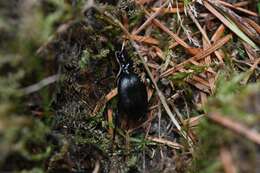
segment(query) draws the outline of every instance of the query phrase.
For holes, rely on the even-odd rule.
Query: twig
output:
[[[222,1],[218,1],[225,6],[232,8],[238,11],[240,11],[253,16],[257,17],[259,15],[257,13],[247,10],[247,9],[235,6],[227,2]]]
[[[168,4],[168,0],[162,5],[162,6],[158,8],[156,12],[149,16],[149,17],[137,30],[132,33],[135,35],[136,35],[142,31],[148,24],[150,24],[151,21],[161,12],[162,8],[166,6]]]
[[[167,101],[173,101],[180,97],[182,92],[184,91],[182,90],[180,91],[179,91],[173,95],[169,98],[167,98]],[[149,107],[149,111],[150,111],[158,107],[159,106],[157,103],[156,105]]]
[[[209,2],[205,1],[202,2],[204,2],[204,6],[215,16],[226,26],[230,29],[239,37],[244,40],[256,49],[260,49],[259,48],[245,33],[241,31],[241,28],[238,28],[237,25],[236,25],[229,19],[225,17],[212,6]],[[208,0],[209,1],[214,4],[216,5],[216,1]],[[242,28],[245,29],[245,27]]]
[[[221,146],[220,153],[220,157],[223,167],[225,171],[225,173],[237,173],[236,168],[235,168],[231,153],[229,153],[231,152],[226,149],[228,148],[222,147]]]
[[[180,44],[177,42],[175,42],[173,43],[168,47],[171,49],[172,49]],[[199,31],[197,32],[195,32],[191,34],[191,38],[192,37],[200,33]],[[186,38],[185,36],[182,40],[184,41],[188,39],[187,35]]]
[[[200,115],[198,116],[192,117],[185,120],[184,121],[184,125],[190,127],[194,127],[198,125],[203,117],[204,117],[204,115]]]
[[[175,13],[180,12],[178,13],[184,12],[184,7],[180,7],[176,8],[165,8],[161,9],[161,12],[164,13]],[[159,9],[159,8],[150,8],[154,11],[160,10]]]
[[[157,39],[147,36],[133,35],[132,33],[131,38],[124,36],[122,37],[125,38],[134,40],[138,42],[141,42],[149,44],[159,45],[159,41]]]
[[[115,127],[112,127],[113,123],[113,111],[110,107],[107,111],[108,121],[108,132],[111,136],[111,138],[114,134],[113,133],[113,128]]]
[[[260,62],[260,58],[259,58],[257,59],[256,59],[254,63],[251,67],[247,72],[245,79],[240,82],[245,85],[248,81],[250,77],[256,68],[257,66]]]
[[[201,33],[203,37],[209,46],[211,45],[211,43],[205,31],[201,26],[193,14],[190,9],[188,9],[188,13],[193,22],[194,22]],[[220,61],[222,64],[223,62],[222,58],[220,54],[217,50],[214,52],[216,56]]]
[[[230,119],[230,118],[222,116],[220,113],[214,112],[212,113],[210,113],[207,117],[211,120],[228,129],[242,136],[243,136],[257,144],[260,145],[260,134],[257,132],[252,130],[240,123]]]
[[[59,79],[60,75],[56,74],[57,75],[50,76],[44,79],[37,83],[26,87],[21,90],[23,91],[25,95],[30,94],[36,92],[45,87],[55,82]]]
[[[100,161],[98,159],[95,163],[95,166],[93,171],[91,172],[94,173],[99,173],[100,169]]]
[[[222,23],[215,32],[211,38],[211,41],[214,42],[215,42],[221,38],[222,34],[224,34],[225,28],[225,27]]]
[[[232,38],[232,35],[230,34],[228,35],[227,35],[221,39],[219,41],[215,43],[210,47],[204,51],[192,57],[187,60],[186,60],[172,68],[171,68],[163,73],[162,72],[161,77],[165,77],[169,75],[175,71],[177,71],[181,69],[185,65],[189,63],[194,60],[195,61],[197,61],[206,57],[216,50],[223,46],[226,43]]]
[[[166,145],[169,145],[167,146],[171,147],[175,149],[179,149],[184,148],[181,144],[174,142],[161,138],[154,137],[148,136],[147,139],[154,142],[159,143]]]
[[[95,116],[107,102],[108,102],[114,97],[117,95],[117,88],[112,89],[105,97],[100,98],[95,107],[93,111],[92,112],[91,116]]]
[[[152,22],[156,24],[156,26],[157,26],[172,37],[177,42],[185,48],[189,50],[191,47],[192,46],[190,46],[185,42],[177,35],[175,34],[162,24],[159,20],[155,19],[151,20],[154,21]],[[144,11],[147,15],[149,17],[150,15],[148,11],[144,9]]]

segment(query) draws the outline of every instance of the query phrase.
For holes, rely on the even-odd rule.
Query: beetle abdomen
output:
[[[124,114],[124,117],[126,117],[127,121],[134,122],[136,122],[141,119],[145,117],[147,111],[147,107],[148,103],[147,96],[146,88],[144,84],[135,73],[124,73],[119,77],[118,84],[118,94],[119,98],[118,105],[119,114]]]

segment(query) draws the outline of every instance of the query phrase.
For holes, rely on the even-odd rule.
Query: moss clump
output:
[[[197,131],[199,135],[199,144],[194,155],[194,158],[190,172],[200,172],[207,173],[224,172],[220,158],[220,149],[223,147],[228,148],[234,160],[235,165],[240,172],[255,172],[257,168],[256,156],[260,153],[257,153],[257,147],[250,141],[240,136],[233,133],[229,130],[224,128],[219,125],[212,122],[206,118],[200,123]],[[259,97],[260,87],[260,83],[250,84],[246,86],[241,86],[240,83],[244,75],[232,75],[231,73],[228,80],[223,76],[219,79],[215,95],[210,98],[206,108],[208,113],[215,112],[221,113],[221,114],[250,128],[254,128],[259,127],[259,111],[254,105],[259,105],[260,101]],[[248,153],[245,156],[244,152]]]

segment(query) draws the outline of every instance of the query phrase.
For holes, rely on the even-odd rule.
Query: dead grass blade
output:
[[[207,116],[210,120],[215,122],[216,123],[244,137],[245,137],[255,143],[259,145],[260,145],[260,134],[257,132],[250,129],[244,125],[229,118],[225,116],[222,116],[220,113],[214,112],[212,113],[211,113]]]
[[[256,59],[254,63],[251,67],[247,72],[246,77],[240,82],[245,85],[248,81],[250,77],[253,73],[255,70],[257,66],[260,62],[260,58]]]
[[[258,58],[258,53],[248,44],[244,42],[243,41],[243,45],[249,58],[251,62],[254,62],[255,59]]]
[[[117,95],[117,88],[112,89],[105,97],[106,101],[107,102],[111,100],[111,99]]]
[[[93,111],[92,112],[91,116],[95,116],[102,108],[104,105],[114,97],[117,95],[117,88],[115,88],[111,90],[106,96],[101,98],[97,103]]]
[[[259,49],[257,45],[243,32],[239,29],[237,25],[230,19],[229,19],[224,16],[219,12],[210,4],[206,1],[203,1],[204,6],[214,15],[225,25],[231,30],[239,37],[246,42],[256,49]],[[207,0],[213,4],[216,4],[216,2],[211,0]]]
[[[198,125],[199,125],[199,124],[201,120],[204,116],[205,115],[200,115],[198,116],[192,117],[185,120],[184,121],[184,125],[188,127],[194,127]]]
[[[197,61],[202,59],[206,57],[212,53],[216,50],[218,49],[228,42],[232,37],[232,35],[230,34],[228,35],[227,35],[221,39],[217,42],[215,43],[206,50],[192,57],[187,60],[186,60],[172,68],[168,69],[168,70],[161,74],[161,77],[165,77],[173,73],[174,72],[179,70],[185,66],[183,65],[185,65],[191,62],[192,61]]]
[[[149,136],[148,135],[147,140],[149,140],[153,142],[163,144],[175,149],[181,149],[185,147],[180,144],[175,142],[174,142],[161,138]]]
[[[219,40],[222,36],[222,34],[223,36],[225,31],[225,27],[222,23],[215,32],[211,38],[211,40],[213,43]],[[222,50],[221,49],[216,52],[215,53],[215,54],[220,62],[221,63],[223,64],[225,62],[223,61],[224,57],[223,59],[224,54]]]
[[[187,82],[194,86],[201,91],[204,91],[202,92],[210,94],[210,88],[200,82],[198,82],[193,79],[189,79]]]
[[[163,8],[161,9],[161,13],[166,13],[164,14],[169,13],[175,13],[179,12],[180,13],[184,12],[184,7],[180,7],[176,8]],[[157,11],[161,8],[151,8],[151,10],[156,11]]]
[[[108,132],[112,138],[113,135],[113,126],[112,128],[113,120],[113,111],[110,107],[107,111],[108,121]]]
[[[203,38],[207,43],[210,47],[211,43],[205,31],[201,26],[193,14],[189,8],[188,11],[187,9],[189,15],[193,22],[194,22],[201,33],[203,37]],[[214,52],[214,53],[221,63],[223,63],[223,59],[219,52],[217,51]]]
[[[246,20],[238,15],[234,12],[228,8],[225,7],[220,4],[216,3],[213,4],[217,7],[217,8],[221,10],[221,11],[224,15],[227,18],[232,22],[234,22],[239,28],[240,29],[256,43],[260,44],[260,36],[252,26],[248,24]]]
[[[131,38],[127,37],[128,36],[123,36],[124,39],[127,39],[125,38],[130,39],[135,40],[135,41],[143,43],[151,44],[155,45],[159,45],[159,41],[158,40],[148,36],[143,36],[135,35],[131,34]]]
[[[221,147],[220,152],[220,157],[225,173],[237,173],[237,171],[232,158],[231,152],[229,151],[228,150],[226,147]]]
[[[186,49],[189,53],[193,54],[193,52],[189,49],[193,47],[190,46],[185,42],[176,34],[175,34],[171,31],[158,20],[157,19],[153,19],[152,21],[155,25],[168,34],[177,42],[185,48],[186,48]],[[144,9],[144,10],[147,15],[149,19],[150,15],[148,11]]]
[[[151,22],[156,16],[160,14],[161,10],[168,4],[168,0],[163,4],[163,5],[158,8],[156,12],[151,15],[150,14],[148,18],[135,32],[134,30],[133,34],[136,35],[142,31],[147,25],[151,23]]]
[[[245,18],[246,21],[256,30],[259,35],[260,33],[260,26],[254,21],[249,18]]]
[[[227,2],[221,1],[219,0],[219,3],[227,7],[229,7],[238,11],[244,12],[246,14],[253,15],[251,16],[256,16],[257,18],[258,14],[256,13],[251,11],[244,8],[239,7],[231,4]]]
[[[221,35],[224,35],[225,30],[225,26],[222,24],[221,24],[211,38],[212,43],[213,42],[216,42],[218,40],[223,36]]]
[[[248,1],[240,1],[242,2],[238,2],[233,5],[236,7],[242,7],[247,5],[251,3]]]
[[[211,92],[213,91],[214,85],[214,76],[212,76],[212,74],[206,72],[206,74],[209,84]],[[207,42],[205,38],[202,39],[203,43],[203,49],[206,50],[211,45],[209,40],[208,40],[209,42]],[[206,57],[205,60],[205,64],[208,66],[210,66],[211,62],[211,57],[210,55]],[[203,30],[204,30],[205,32],[206,28],[205,26]],[[222,60],[221,62],[223,62],[222,58],[221,56],[220,60]],[[216,54],[217,51],[213,52]]]
[[[169,49],[173,49],[175,47],[179,45],[179,43],[177,42],[172,43],[169,47]],[[199,34],[201,32],[197,31],[199,32],[195,32],[191,34],[191,38],[192,37]],[[188,40],[188,39],[187,35],[186,37],[182,39],[184,41]]]

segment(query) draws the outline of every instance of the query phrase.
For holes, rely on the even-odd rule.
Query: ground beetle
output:
[[[148,103],[147,93],[145,85],[134,71],[133,66],[133,62],[124,49],[120,51],[116,51],[115,55],[120,67],[119,72],[117,76],[118,100],[116,118],[115,126],[117,127],[119,124],[123,128],[127,129],[131,129],[135,127],[140,124],[140,122],[146,118]]]

